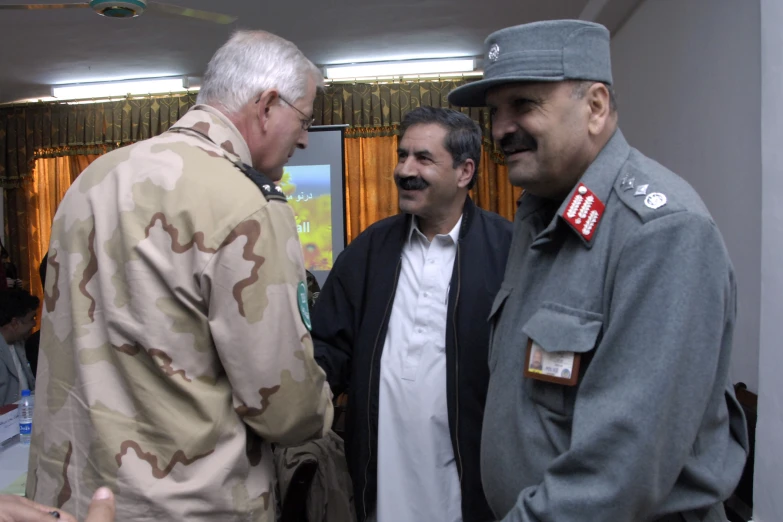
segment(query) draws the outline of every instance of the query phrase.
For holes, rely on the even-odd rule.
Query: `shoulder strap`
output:
[[[266,176],[250,166],[239,161],[232,161],[233,164],[249,179],[257,186],[268,201],[275,200],[279,200],[287,203],[287,199],[280,187],[276,185]]]

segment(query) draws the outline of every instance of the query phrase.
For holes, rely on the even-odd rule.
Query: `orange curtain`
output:
[[[384,137],[366,137],[345,139],[345,169],[346,227],[347,239],[349,243],[370,225],[382,219],[398,213],[397,191],[393,176],[393,172],[397,162],[397,136],[386,136]]]
[[[476,184],[470,192],[471,197],[479,207],[499,214],[509,220],[513,221],[517,206],[517,202],[522,193],[522,188],[513,186],[509,183],[507,165],[496,163],[493,159],[493,153],[485,144],[482,148],[482,154],[478,171],[478,178]]]
[[[31,294],[36,295],[43,301],[43,295],[39,272],[39,266],[49,247],[51,227],[55,213],[66,192],[78,175],[93,161],[100,155],[80,155],[36,159],[32,175],[21,188],[12,190],[21,191],[21,210],[25,216],[26,226],[24,230],[19,230],[20,248],[20,257],[19,276],[23,281],[29,282]]]
[[[398,213],[397,189],[393,177],[393,172],[397,162],[397,135],[386,137],[362,137],[345,139],[345,156],[346,178],[345,186],[347,239],[349,243],[365,229],[375,222]],[[507,175],[507,166],[494,163],[491,152],[484,146],[479,167],[478,180],[470,194],[477,206],[497,213],[512,221],[516,208],[516,202],[521,194],[521,189],[510,185]]]

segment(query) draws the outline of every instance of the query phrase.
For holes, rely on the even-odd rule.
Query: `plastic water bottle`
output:
[[[23,445],[30,445],[32,428],[33,414],[33,400],[30,394],[30,390],[22,390],[22,398],[19,405],[19,421],[20,443]]]

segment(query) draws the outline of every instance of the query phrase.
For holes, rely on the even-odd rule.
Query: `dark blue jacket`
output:
[[[312,328],[316,359],[325,371],[335,397],[348,390],[349,398],[345,427],[347,460],[353,483],[358,520],[363,522],[375,507],[377,480],[377,441],[380,362],[401,265],[401,253],[410,227],[411,215],[400,214],[375,223],[354,240],[339,256],[313,309]],[[479,522],[494,520],[482,490],[479,463],[481,428],[489,376],[488,367],[489,326],[487,320],[494,297],[501,284],[512,236],[512,224],[497,214],[478,209],[468,197],[465,204],[449,294],[446,342],[447,370],[447,398],[450,430],[462,491],[463,522]]]

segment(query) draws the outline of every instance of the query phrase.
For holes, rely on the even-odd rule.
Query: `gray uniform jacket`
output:
[[[606,207],[588,240],[565,220],[573,192],[560,205],[528,194],[522,197],[515,219],[513,241],[503,283],[489,316],[494,328],[489,363],[491,371],[482,439],[482,482],[490,505],[497,517],[509,522],[643,522],[681,513],[689,520],[713,520],[739,480],[747,454],[747,434],[743,415],[727,379],[736,310],[736,289],[733,269],[718,229],[696,192],[682,179],[629,146],[619,129],[580,180]],[[569,351],[581,354],[578,383],[573,387],[526,378],[522,372],[529,338],[549,352]]]
[[[0,406],[13,403],[21,399],[20,379],[16,369],[10,349],[14,349],[19,359],[21,368],[27,378],[29,388],[34,391],[35,385],[35,378],[29,365],[25,354],[24,343],[14,343],[10,348],[6,341],[0,335]]]

